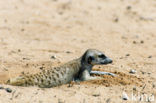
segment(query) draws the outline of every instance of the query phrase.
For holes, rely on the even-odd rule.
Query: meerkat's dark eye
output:
[[[97,57],[105,59],[107,57],[103,54],[102,54]]]
[[[94,59],[94,57],[90,56],[88,59],[88,63],[90,64]]]

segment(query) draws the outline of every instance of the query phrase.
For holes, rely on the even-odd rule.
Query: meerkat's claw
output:
[[[108,72],[96,71],[91,71],[90,74],[91,74],[104,75],[110,75],[116,77],[114,76],[118,76],[116,74]]]

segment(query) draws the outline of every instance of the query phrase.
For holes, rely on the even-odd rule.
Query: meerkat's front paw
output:
[[[91,76],[85,79],[86,81],[93,80],[100,80],[104,78],[100,77],[93,77]]]
[[[90,74],[91,74],[104,75],[110,75],[114,77],[117,76],[116,74],[108,72],[96,71],[91,71]]]

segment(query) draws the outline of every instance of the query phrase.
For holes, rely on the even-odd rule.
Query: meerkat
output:
[[[78,80],[82,81],[91,80],[100,79],[100,77],[96,77],[90,76],[90,73],[95,74],[106,74],[114,76],[114,74],[106,72],[92,71],[92,67],[95,65],[102,65],[112,63],[112,60],[104,55],[101,51],[93,49],[88,49],[80,58],[76,59],[75,59],[57,67],[54,67],[50,69],[39,72],[40,73],[24,76],[22,76],[8,80],[7,83],[7,84],[17,86],[38,86],[42,88],[48,88],[58,86],[64,84],[70,83],[73,80]]]

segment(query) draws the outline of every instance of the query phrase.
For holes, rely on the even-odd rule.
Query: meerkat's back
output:
[[[36,74],[25,76],[23,76],[15,78],[8,80],[7,84],[13,85],[16,86],[34,86],[36,85],[40,87],[45,87],[45,88],[57,86],[63,84],[65,84],[70,82],[75,78],[78,73],[80,68],[80,64],[79,59],[75,59],[75,60],[69,62],[65,64],[58,67],[56,67],[46,70],[44,70]]]

